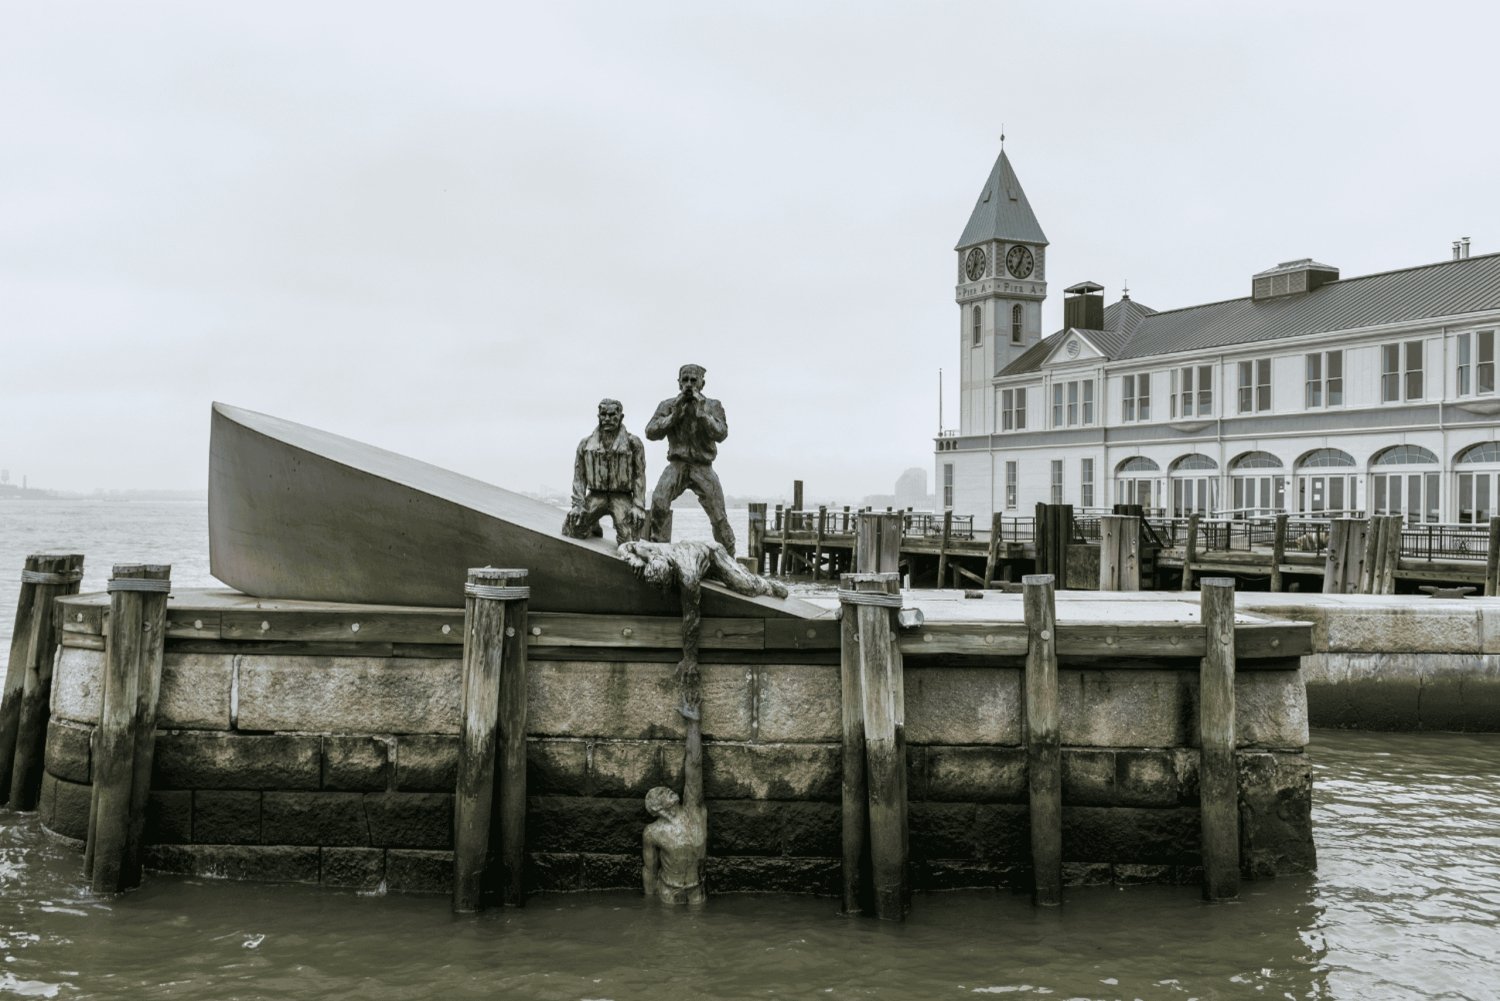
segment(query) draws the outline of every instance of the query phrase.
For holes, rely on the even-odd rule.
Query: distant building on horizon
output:
[[[964,514],[1031,511],[1037,502],[1070,503],[1087,509],[1134,502],[1178,518],[1197,511],[1218,516],[1400,514],[1410,522],[1483,523],[1500,509],[1500,401],[1496,381],[1496,333],[1500,328],[1500,253],[1470,258],[1467,238],[1454,244],[1452,259],[1379,274],[1341,278],[1338,268],[1309,259],[1290,260],[1250,276],[1249,296],[1159,312],[1124,295],[1106,307],[1103,286],[1085,280],[1065,289],[1063,330],[1040,336],[1047,242],[1003,149],[957,244],[960,376],[960,426],[936,438],[937,504]]]

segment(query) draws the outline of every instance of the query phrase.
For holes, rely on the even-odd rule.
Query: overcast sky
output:
[[[940,367],[946,372],[948,424],[955,423],[959,329],[953,248],[1006,133],[1008,152],[1049,241],[1046,331],[1061,324],[1061,288],[1088,278],[1158,309],[1247,295],[1252,272],[1309,255],[1351,276],[1445,259],[1454,238],[1472,236],[1475,254],[1500,251],[1500,134],[1494,120],[1496,4],[690,3],[53,3],[7,3],[0,43],[0,466],[40,487],[204,488],[213,399],[329,429],[521,491],[568,484],[574,445],[592,426],[599,397],[618,396],[637,435],[685,360],[703,364],[731,425],[717,468],[730,494],[784,492],[801,477],[811,497],[848,500],[889,489],[906,466],[931,467]],[[647,447],[653,481],[665,450]]]

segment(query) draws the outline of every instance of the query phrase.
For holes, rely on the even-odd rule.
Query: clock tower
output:
[[[1045,249],[1048,244],[1003,147],[956,247],[958,271],[955,297],[960,313],[960,434],[980,434],[997,430],[992,379],[1000,370],[1040,340],[1042,302],[1046,296]]]

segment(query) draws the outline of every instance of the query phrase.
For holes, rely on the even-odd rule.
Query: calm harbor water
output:
[[[920,999],[971,996],[1113,999],[1122,998],[1500,999],[1500,735],[1317,733],[1312,744],[1319,873],[1249,885],[1235,904],[1203,905],[1191,887],[1076,888],[1059,911],[1037,912],[1021,894],[972,892],[917,896],[910,921],[899,926],[838,918],[829,899],[719,896],[697,913],[663,911],[629,894],[544,895],[524,909],[455,920],[442,897],[364,895],[297,886],[258,886],[150,875],[143,889],[112,900],[92,898],[82,886],[79,855],[50,840],[31,817],[0,811],[0,995],[69,998],[400,998],[478,996],[521,999],[854,998]],[[0,506],[0,629],[10,632],[18,570],[26,552],[72,548],[88,554],[86,589],[101,588],[111,562],[170,561],[180,586],[209,586],[202,503],[31,503]]]

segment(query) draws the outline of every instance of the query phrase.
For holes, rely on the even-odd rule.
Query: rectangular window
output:
[[[1012,510],[1017,507],[1018,473],[1017,466],[1017,461],[1008,459],[1005,463],[1005,507]]]
[[[1253,363],[1249,361],[1238,362],[1237,371],[1237,401],[1239,413],[1247,413],[1253,411]]]
[[[1342,351],[1309,353],[1305,357],[1305,407],[1309,409],[1342,405]]]
[[[1057,428],[1063,426],[1063,415],[1064,411],[1063,402],[1064,387],[1062,383],[1054,383],[1052,387],[1053,392],[1052,419],[1052,427]]]
[[[1027,407],[1026,398],[1027,392],[1025,388],[1019,388],[1015,390],[1015,416],[1014,423],[1017,430],[1025,429],[1026,425],[1026,411]]]
[[[1256,411],[1269,411],[1271,407],[1271,383],[1270,378],[1271,364],[1269,359],[1258,359],[1256,363]]]
[[[1051,460],[1051,504],[1063,504],[1063,460]]]
[[[1477,332],[1477,359],[1475,368],[1476,378],[1476,392],[1480,394],[1493,394],[1495,390],[1495,332],[1491,330]]]
[[[1456,347],[1457,353],[1455,388],[1456,395],[1465,396],[1471,392],[1471,377],[1472,365],[1471,342],[1472,336],[1469,332],[1458,335]]]
[[[1212,367],[1208,365],[1198,366],[1197,373],[1197,416],[1210,416],[1213,410],[1213,394]]]
[[[1094,380],[1085,380],[1082,384],[1082,390],[1083,398],[1081,424],[1086,425],[1093,425],[1094,385]]]
[[[1014,390],[1007,389],[1001,391],[1001,431],[1013,430]]]
[[[1305,356],[1305,408],[1321,408],[1323,404],[1323,356],[1319,353],[1312,353]]]
[[[1400,346],[1396,344],[1386,344],[1381,347],[1382,364],[1381,387],[1381,396],[1382,402],[1395,402],[1400,400]]]
[[[1122,380],[1122,398],[1121,402],[1122,410],[1121,418],[1123,422],[1135,422],[1136,404],[1135,393],[1136,375],[1125,375]]]
[[[953,505],[953,493],[954,467],[952,463],[945,463],[943,466],[943,504],[945,509],[951,509]]]
[[[1067,426],[1075,426],[1078,422],[1078,384],[1075,380],[1066,384],[1067,400]]]
[[[1080,462],[1080,502],[1082,507],[1089,508],[1094,507],[1094,460],[1090,458],[1082,458]]]
[[[979,304],[972,307],[972,347],[978,347],[982,345],[982,308]]]
[[[1170,416],[1174,418],[1211,415],[1213,407],[1212,365],[1182,367],[1171,372]]]
[[[1137,375],[1137,412],[1139,421],[1146,421],[1150,419],[1151,388],[1151,377],[1149,373]]]
[[[1423,341],[1409,341],[1404,343],[1404,372],[1405,400],[1418,400],[1423,398]]]
[[[1270,388],[1270,359],[1258,359],[1251,361],[1240,361],[1237,367],[1238,413],[1247,413],[1269,411],[1271,395]]]

